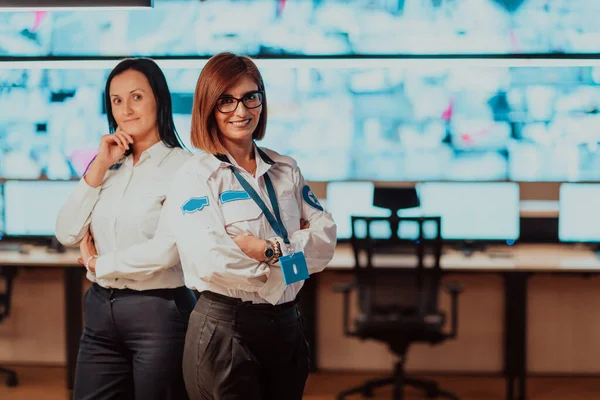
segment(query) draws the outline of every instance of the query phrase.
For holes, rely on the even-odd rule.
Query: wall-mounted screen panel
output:
[[[402,67],[392,63],[378,68],[363,68],[326,65],[328,60],[313,60],[309,66],[296,67],[262,59],[259,64],[266,83],[269,112],[267,135],[260,144],[296,158],[307,179],[314,181],[348,180],[405,181],[600,181],[600,67],[528,67],[426,66]],[[79,177],[93,156],[101,136],[108,131],[102,98],[109,67],[72,69],[0,69],[0,177],[11,179],[70,179]],[[188,146],[193,93],[201,67],[190,67],[182,60],[181,65],[171,62],[164,69],[172,94],[176,126],[184,143]]]
[[[137,55],[172,56],[208,56],[224,50],[254,55],[283,56],[458,54],[470,55],[539,53],[538,54],[600,53],[600,26],[597,22],[600,3],[588,0],[429,0],[417,1],[395,0],[288,0],[284,1],[190,0],[156,0],[153,10],[107,11],[79,11],[12,13],[0,13],[0,56],[114,56]]]

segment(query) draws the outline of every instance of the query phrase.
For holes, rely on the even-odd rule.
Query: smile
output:
[[[251,119],[247,119],[247,120],[238,121],[234,121],[230,122],[234,127],[244,127],[248,125],[250,123]]]

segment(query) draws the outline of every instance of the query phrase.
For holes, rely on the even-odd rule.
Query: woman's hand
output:
[[[260,262],[263,262],[265,258],[264,253],[266,249],[267,244],[265,240],[259,239],[251,235],[245,235],[244,234],[233,237],[234,241],[238,246],[247,256]]]
[[[114,164],[120,160],[120,159],[133,143],[133,137],[119,128],[118,127],[115,133],[102,136],[97,157],[98,162],[109,166]]]
[[[90,165],[84,177],[86,183],[95,189],[100,186],[109,168],[120,160],[123,155],[129,148],[130,144],[133,144],[133,138],[119,128],[115,133],[102,136],[98,153],[96,157]]]
[[[84,266],[86,261],[92,256],[97,256],[97,250],[94,243],[93,238],[88,230],[80,244],[80,251],[81,257],[78,261],[78,263]],[[89,270],[93,273],[95,273],[96,258],[92,258],[88,264]]]

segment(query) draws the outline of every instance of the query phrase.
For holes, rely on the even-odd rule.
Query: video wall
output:
[[[545,56],[600,53],[600,26],[596,21],[600,4],[582,0],[353,0],[319,0],[211,1],[155,0],[155,10],[0,13],[0,179],[77,179],[95,153],[100,136],[108,131],[102,103],[104,83],[115,58],[139,55],[161,58],[173,97],[176,126],[185,144],[189,146],[189,128],[194,89],[203,59],[224,50],[257,56],[265,79],[270,108],[267,136],[261,144],[297,158],[307,179],[314,181],[374,180],[380,181],[600,181],[600,67],[573,60],[565,66],[527,66],[527,62],[504,66],[453,62],[445,58],[412,63],[411,56],[462,56],[538,54]],[[68,57],[67,63],[55,64],[56,57]],[[25,68],[14,61],[34,61]]]
[[[72,12],[0,13],[0,56],[106,56],[141,55],[170,56],[211,55],[225,50],[254,55],[312,55],[451,54],[600,53],[600,27],[597,22],[600,3],[588,0],[273,0],[248,1],[228,0],[155,0],[155,10]]]
[[[261,65],[269,101],[269,120],[266,138],[260,144],[297,158],[307,178],[314,181],[357,180],[392,181],[472,180],[559,181],[600,181],[600,69],[593,67],[532,68],[528,67],[501,68],[432,66],[427,68],[297,68],[278,66],[263,60]],[[100,138],[108,129],[102,100],[105,80],[110,69],[0,69],[0,177],[7,179],[72,179],[80,176],[95,153]],[[200,68],[164,68],[173,97],[176,126],[184,143],[191,149],[189,134],[193,94]]]

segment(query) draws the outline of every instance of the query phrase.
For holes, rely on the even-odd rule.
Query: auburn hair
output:
[[[227,152],[219,140],[219,134],[216,120],[214,116],[214,111],[218,100],[226,90],[244,76],[249,76],[257,85],[259,90],[263,92],[262,111],[258,124],[253,134],[253,140],[261,140],[265,135],[267,119],[267,99],[261,74],[254,62],[248,56],[241,56],[228,52],[224,52],[211,57],[200,73],[196,86],[194,97],[191,122],[191,142],[194,147],[212,154],[224,154]]]

